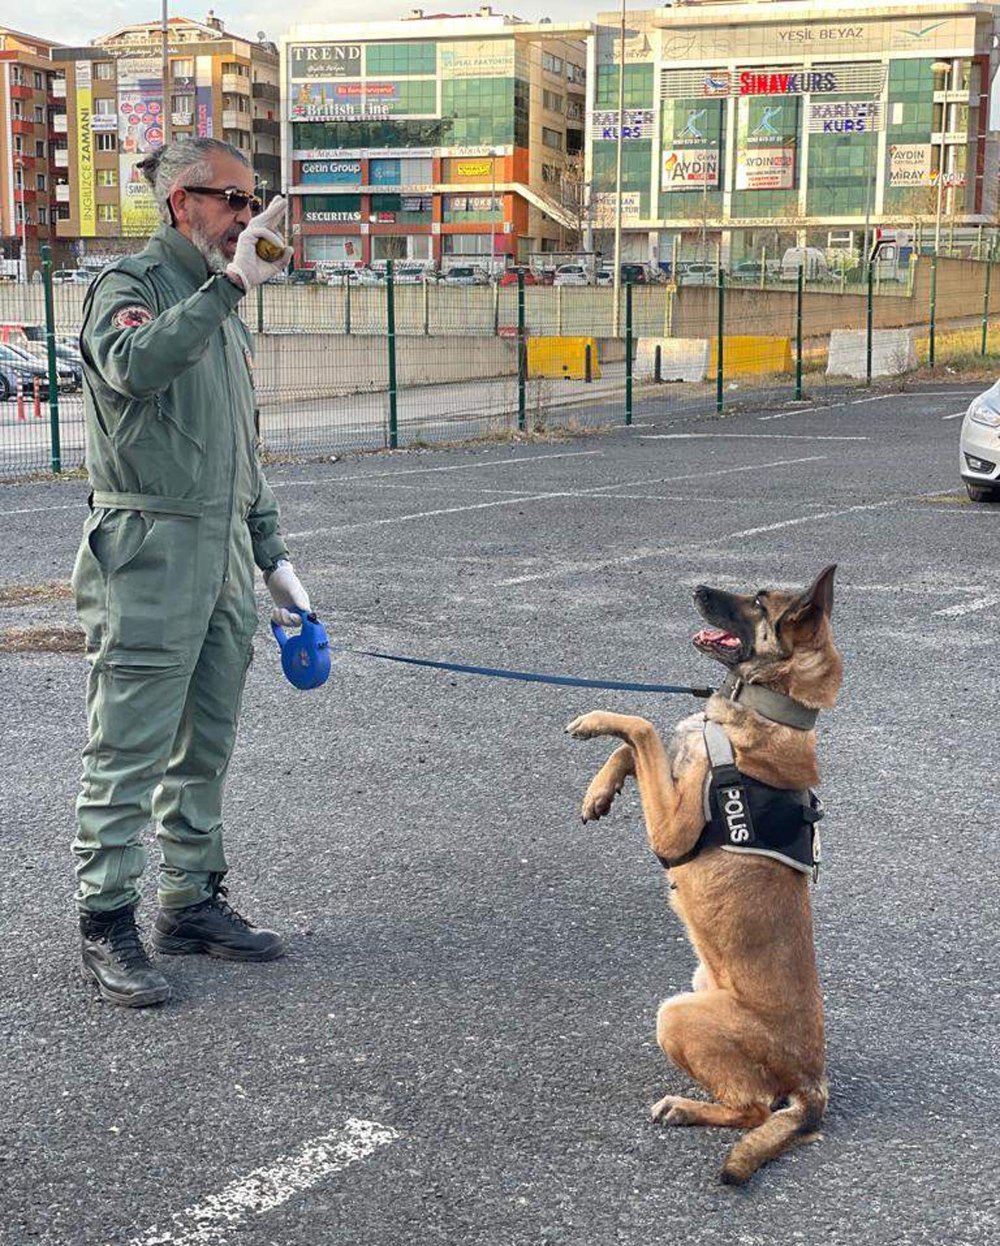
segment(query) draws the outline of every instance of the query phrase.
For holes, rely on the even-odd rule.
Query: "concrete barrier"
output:
[[[558,379],[562,378],[581,380],[586,379],[586,352],[589,345],[591,356],[591,379],[600,378],[597,344],[593,337],[554,337],[542,336],[529,338],[527,342],[527,375],[532,378]]]
[[[656,350],[660,349],[660,379],[665,382],[679,381],[686,382],[699,382],[705,379],[708,366],[710,343],[708,339],[683,338],[639,338],[633,376],[639,380],[656,379]]]
[[[792,361],[790,338],[785,337],[741,335],[724,337],[724,372],[727,379],[739,376],[744,376],[787,373],[791,371]],[[713,339],[709,369],[714,373],[717,367],[717,339]]]
[[[915,368],[917,364],[914,329],[874,330],[872,336],[872,376],[888,376],[899,375]],[[833,330],[830,336],[827,370],[827,375],[863,379],[867,378],[867,344],[865,331]]]

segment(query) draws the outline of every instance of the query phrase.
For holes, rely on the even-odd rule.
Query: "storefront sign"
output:
[[[933,58],[938,51],[947,49],[947,55],[968,55],[975,50],[975,17],[939,18],[928,16],[926,20],[904,16],[894,20],[874,21],[818,21],[798,24],[772,23],[754,23],[752,19],[702,30],[686,29],[663,29],[661,63],[684,61],[710,61],[763,58],[839,56],[904,51]],[[617,39],[610,36],[607,40],[607,60],[599,63],[614,64]]]
[[[494,168],[493,161],[458,161],[453,168],[454,176],[461,179],[468,179],[477,180],[492,177]]]
[[[159,212],[150,187],[138,166],[139,161],[143,159],[143,152],[119,155],[120,217],[121,233],[127,237],[148,237],[160,224]]]
[[[921,187],[931,185],[932,144],[905,144],[889,145],[889,183],[891,187]]]
[[[299,179],[302,184],[353,184],[361,182],[361,161],[302,161]]]
[[[361,221],[360,196],[327,196],[307,195],[302,198],[302,219],[304,223],[314,224],[319,223],[357,223]]]
[[[624,109],[622,136],[623,141],[652,138],[654,111],[650,109]],[[617,109],[611,110],[595,110],[591,116],[591,137],[596,140],[617,140],[619,113]]]
[[[207,56],[197,56],[196,61],[195,124],[197,137],[213,137],[212,93],[213,88],[212,65],[212,58]]]
[[[117,115],[95,114],[91,116],[91,128],[95,133],[100,132],[113,132],[117,130],[118,126],[118,120]]]
[[[744,70],[739,74],[738,89],[740,95],[770,95],[791,94],[796,95],[817,92],[832,93],[844,88],[839,86],[837,75],[831,71],[795,71]]]
[[[314,78],[359,77],[362,72],[362,48],[360,44],[342,44],[320,43],[319,44],[291,45],[289,49],[289,78],[296,80]]]
[[[403,195],[400,202],[401,206],[401,211],[405,213],[423,213],[432,211],[433,197],[421,195]]]
[[[813,102],[808,106],[808,129],[810,133],[867,134],[881,129],[881,106],[878,101],[844,102]]]
[[[514,75],[514,39],[510,38],[502,40],[483,40],[438,44],[438,58],[442,78],[455,78],[510,76]]]
[[[700,190],[717,187],[719,183],[719,150],[708,148],[672,150],[663,152],[661,186],[664,191]]]
[[[77,176],[79,192],[79,228],[81,237],[92,237],[96,235],[96,211],[95,172],[93,155],[94,141],[90,123],[92,115],[92,68],[89,60],[75,62],[77,134]]]
[[[597,192],[593,198],[594,226],[600,229],[609,229],[615,226],[617,196],[612,192]],[[640,192],[623,192],[621,196],[621,218],[623,223],[631,223],[639,220],[641,215],[641,199]]]
[[[301,82],[294,84],[290,93],[290,116],[292,120],[331,120],[344,121],[386,119],[389,115],[389,105],[376,99],[368,99],[361,95],[361,84],[351,84],[350,88],[342,84],[327,82]]]
[[[770,148],[759,147],[748,150],[738,150],[737,155],[736,186],[737,190],[791,189],[794,185],[795,149],[784,147]]]

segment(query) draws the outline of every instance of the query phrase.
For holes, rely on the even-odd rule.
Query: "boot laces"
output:
[[[228,890],[223,884],[217,884],[212,899],[210,903],[225,917],[236,926],[243,929],[254,929],[253,924],[239,913],[228,901]]]
[[[126,970],[151,968],[148,957],[140,937],[140,932],[131,914],[111,923],[104,937],[113,955]]]

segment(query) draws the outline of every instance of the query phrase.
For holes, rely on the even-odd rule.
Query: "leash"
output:
[[[384,652],[355,649],[345,646],[332,646],[332,650],[396,663],[487,677],[571,687],[667,694],[686,693],[698,698],[709,698],[716,690],[710,687],[696,687],[667,684],[658,684],[629,681],[600,680],[461,664],[389,654]]]

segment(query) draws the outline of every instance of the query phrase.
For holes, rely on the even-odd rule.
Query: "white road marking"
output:
[[[822,408],[818,406],[793,409],[769,415],[756,417],[761,422],[766,422],[785,418],[792,415],[800,415],[826,409],[832,410],[836,408]]]
[[[381,472],[365,473],[350,478],[353,480],[376,479],[395,476],[449,472],[510,466],[533,466],[557,459],[600,456],[605,452],[598,450],[567,452],[537,455],[532,457],[516,458],[424,468],[387,470]],[[320,480],[295,480],[270,482],[272,488],[297,488],[308,485],[326,484],[330,482],[330,477]]]
[[[972,601],[962,603],[933,611],[934,616],[947,617],[957,617],[977,612],[1000,603],[1000,593],[993,593]]]
[[[38,513],[68,509],[80,510],[82,514],[86,509],[86,504],[83,499],[74,503],[68,504],[62,504],[54,506],[45,506],[21,508],[5,510],[0,508],[0,514],[5,515],[12,515]]]
[[[859,435],[834,435],[747,433],[727,433],[694,433],[650,434],[642,437],[641,440],[676,440],[699,439],[774,439],[820,441],[869,441],[870,437]]]
[[[379,1147],[395,1140],[398,1136],[395,1130],[375,1122],[348,1118],[341,1128],[305,1143],[295,1155],[280,1157],[270,1165],[231,1183],[199,1205],[189,1207],[170,1216],[170,1227],[162,1229],[155,1226],[131,1240],[128,1246],[214,1246],[224,1234],[246,1227],[254,1217],[274,1209],[350,1165],[367,1158]]]
[[[362,529],[375,528],[409,521],[560,498],[597,499],[617,496],[607,491],[691,479],[699,479],[761,470],[772,467],[794,465],[806,462],[822,461],[825,456],[812,456],[804,458],[692,473],[678,476],[610,483],[587,490],[565,490],[525,495],[493,501],[386,517],[349,524],[285,533],[286,539],[291,540],[308,538],[319,535],[335,535]]]
[[[729,533],[722,536],[710,539],[700,544],[713,544],[722,541],[735,540],[796,526],[818,520],[836,518],[851,514],[876,510],[897,504],[901,499],[892,498],[871,504],[860,504],[842,509],[811,514],[781,521],[770,524]]]
[[[956,413],[942,417],[941,417],[943,421],[948,421],[963,418],[967,411],[963,410]]]

